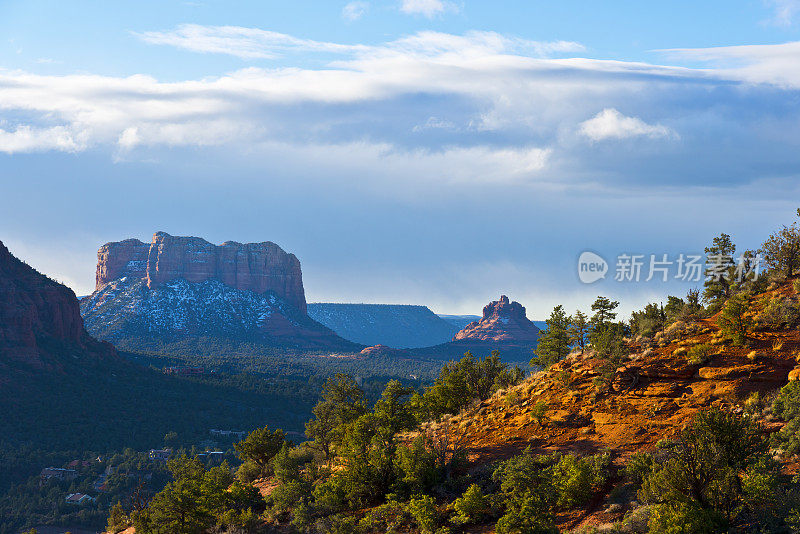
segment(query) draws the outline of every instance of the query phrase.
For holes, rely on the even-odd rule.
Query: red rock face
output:
[[[0,241],[0,357],[22,361],[38,367],[43,365],[41,358],[42,353],[36,338],[44,336],[84,348],[95,343],[85,331],[77,299],[70,289],[46,277],[13,256]]]
[[[98,250],[98,263],[96,275],[96,289],[100,288],[110,281],[125,276],[144,278],[151,289],[176,278],[183,278],[190,282],[199,282],[214,278],[231,287],[261,293],[271,291],[306,314],[306,306],[300,262],[293,254],[287,253],[274,243],[268,242],[243,244],[235,242],[226,242],[218,246],[196,237],[175,237],[158,231],[149,245],[135,239],[105,244]]]
[[[508,296],[502,295],[499,301],[493,301],[484,307],[482,319],[469,324],[455,335],[453,340],[469,340],[514,343],[532,343],[537,341],[539,336],[539,330],[526,316],[525,309],[519,302],[509,302]]]

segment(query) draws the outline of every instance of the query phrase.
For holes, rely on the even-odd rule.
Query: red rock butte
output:
[[[98,343],[90,337],[84,329],[84,323],[80,314],[79,303],[72,290],[48,278],[13,256],[0,241],[0,386],[4,377],[3,362],[7,359],[24,362],[37,367],[45,366],[41,357],[51,350],[40,344],[42,338],[54,339],[98,356],[117,354],[110,345]]]
[[[96,290],[111,281],[128,276],[144,279],[151,289],[178,278],[197,283],[210,279],[216,279],[233,288],[261,293],[272,291],[278,296],[304,313],[307,313],[300,262],[294,254],[288,253],[272,242],[250,243],[245,244],[229,241],[217,246],[201,238],[172,236],[164,232],[156,232],[148,245],[134,238],[105,244],[98,251],[98,262],[96,274]]]
[[[526,316],[525,307],[516,301],[510,302],[507,296],[502,295],[498,301],[494,301],[483,307],[483,316],[480,321],[473,321],[455,335],[453,340],[478,340],[482,341],[527,343],[538,341],[540,330]]]

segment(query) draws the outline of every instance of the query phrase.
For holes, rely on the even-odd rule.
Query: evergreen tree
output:
[[[703,297],[706,302],[714,303],[729,297],[731,293],[731,283],[734,279],[736,266],[733,256],[736,248],[728,234],[723,233],[713,239],[711,246],[705,248],[707,266]]]
[[[569,330],[570,344],[579,347],[581,350],[581,355],[583,355],[588,334],[589,333],[590,325],[587,315],[579,310],[578,309],[570,319],[570,326]]]
[[[749,296],[745,293],[738,293],[729,299],[724,306],[718,320],[718,324],[723,332],[731,337],[735,345],[740,345],[744,344],[751,329],[753,320],[748,314],[749,308]]]
[[[531,360],[530,365],[537,365],[545,368],[562,359],[570,352],[570,319],[565,313],[561,304],[555,307],[547,321],[547,328],[543,336],[540,337],[538,344],[534,352],[536,356]]]
[[[249,461],[254,463],[259,466],[263,474],[272,458],[280,451],[285,441],[285,436],[281,428],[271,432],[267,426],[253,431],[242,441],[234,444],[235,449],[243,461]]]
[[[333,377],[329,377],[322,389],[322,398],[312,410],[314,418],[306,423],[306,435],[313,440],[313,445],[325,455],[326,460],[330,461],[333,456],[332,446],[341,441],[345,426],[367,412],[366,402],[363,391],[351,376],[339,373]]]
[[[763,243],[760,252],[763,254],[766,265],[770,268],[783,273],[786,277],[792,277],[800,265],[800,229],[795,222],[790,226],[784,225],[779,231],[773,234]],[[800,209],[797,209],[798,216],[800,216]]]
[[[594,313],[590,321],[590,328],[589,341],[594,346],[603,335],[617,315],[614,310],[619,306],[619,302],[610,300],[609,298],[602,296],[598,296],[591,308]]]

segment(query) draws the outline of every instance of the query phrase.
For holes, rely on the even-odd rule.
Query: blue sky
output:
[[[731,234],[741,248],[755,248],[771,230],[793,218],[800,186],[800,0],[721,2],[486,2],[427,0],[329,2],[78,2],[4,1],[0,12],[0,237],[16,254],[83,294],[93,289],[95,251],[102,243],[134,236],[146,240],[157,230],[221,241],[274,241],[301,258],[309,301],[422,303],[442,313],[478,313],[483,304],[503,292],[526,305],[532,318],[544,318],[555,304],[586,307],[599,292],[621,299],[625,311],[690,288],[684,282],[579,284],[574,263],[583,250],[593,250],[612,260],[619,253],[672,254],[697,252],[721,230]]]

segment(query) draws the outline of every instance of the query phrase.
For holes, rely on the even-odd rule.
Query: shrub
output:
[[[505,512],[497,524],[497,533],[526,532],[547,533],[556,531],[554,525],[554,512],[584,503],[607,481],[610,455],[604,454],[583,458],[571,455],[534,456],[529,449],[525,452],[502,463],[495,471],[493,475],[494,480],[500,483],[501,494],[505,504]]]
[[[254,462],[250,461],[244,461],[237,470],[236,475],[237,479],[244,483],[251,483],[262,476],[262,468]]]
[[[691,364],[701,365],[707,363],[710,359],[711,346],[709,344],[701,343],[690,348],[687,353],[687,361]]]
[[[593,493],[604,484],[608,477],[608,466],[610,462],[610,455],[606,454],[583,458],[568,454],[561,457],[554,467],[553,472],[553,481],[558,495],[557,506],[561,509],[566,509],[588,501]]]
[[[785,329],[794,326],[800,318],[800,310],[795,299],[777,296],[766,301],[763,308],[755,318],[755,323],[758,328],[765,329]]]
[[[107,531],[113,534],[120,532],[126,529],[131,525],[130,521],[121,504],[118,501],[111,509],[107,525]]]
[[[546,414],[548,410],[548,406],[547,402],[543,401],[537,401],[531,410],[531,418],[537,422],[541,427],[546,420]]]
[[[648,525],[652,511],[651,506],[640,506],[626,514],[622,522],[623,532],[634,534],[644,534],[648,532]]]
[[[663,504],[652,508],[648,525],[650,534],[714,534],[727,531],[727,524],[724,518],[719,512],[685,504],[677,504],[673,505]]]
[[[504,403],[507,407],[511,407],[520,403],[521,397],[520,393],[516,390],[510,390],[506,395],[504,399]]]
[[[386,532],[396,532],[403,526],[410,522],[409,516],[404,506],[400,503],[393,500],[370,510],[359,523],[359,527],[365,531]]]
[[[435,502],[432,497],[423,494],[422,496],[411,499],[407,506],[407,510],[414,519],[416,523],[419,527],[422,533],[432,533],[436,530],[439,514],[436,508]]]
[[[758,428],[747,419],[715,409],[709,409],[698,414],[682,433],[679,440],[665,450],[665,458],[644,480],[639,496],[650,504],[657,505],[650,522],[651,532],[720,532],[745,509],[755,510],[760,505],[759,501],[765,493],[775,492],[779,468],[768,454],[768,447]],[[751,479],[759,490],[751,494],[747,488]],[[688,530],[674,530],[675,525],[688,524]]]
[[[748,335],[752,327],[752,318],[747,314],[749,306],[749,298],[747,294],[740,293],[731,297],[724,305],[720,316],[718,320],[719,325],[724,334],[730,337],[735,345],[741,345],[745,343]]]
[[[327,534],[350,534],[357,532],[356,525],[356,518],[351,517],[338,514],[334,515],[328,516],[319,520],[315,523],[316,531],[319,532],[324,532]]]
[[[624,474],[629,481],[640,486],[644,479],[652,472],[654,465],[654,460],[651,454],[644,452],[637,452],[631,456],[627,464],[624,469]]]
[[[791,381],[781,389],[773,404],[773,412],[779,417],[786,421],[786,425],[778,433],[773,436],[773,446],[780,447],[789,454],[797,454],[800,450],[800,382],[796,381]]]
[[[461,524],[475,523],[480,521],[487,513],[489,509],[489,505],[480,488],[477,484],[471,484],[461,497],[455,500],[454,507],[457,513],[456,518],[456,523]]]
[[[415,403],[419,405],[419,419],[432,418],[440,415],[456,413],[476,399],[483,401],[487,399],[498,390],[519,384],[524,377],[524,372],[517,367],[511,368],[500,360],[499,352],[495,351],[487,358],[476,358],[469,352],[458,362],[451,361],[442,368],[439,375],[432,386],[427,388],[421,399],[415,399]]]

